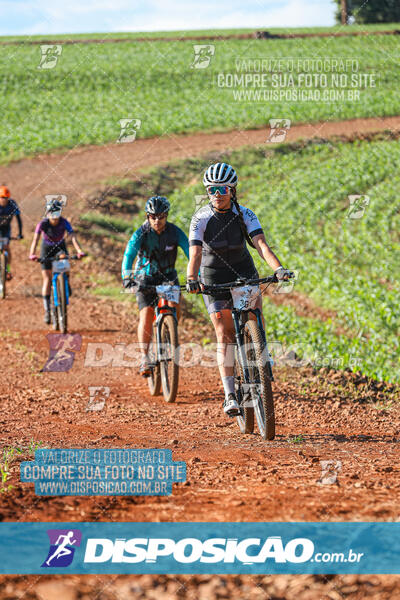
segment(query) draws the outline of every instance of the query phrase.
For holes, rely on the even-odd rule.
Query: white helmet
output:
[[[216,163],[212,165],[205,171],[203,179],[203,183],[205,187],[212,185],[224,184],[230,187],[235,187],[237,183],[238,179],[237,175],[233,167],[225,163]]]

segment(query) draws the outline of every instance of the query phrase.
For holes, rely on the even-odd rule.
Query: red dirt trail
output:
[[[42,322],[39,267],[27,262],[28,240],[13,244],[15,277],[9,286],[9,297],[0,303],[1,360],[2,364],[0,419],[1,447],[25,445],[32,439],[48,447],[125,448],[172,448],[174,459],[187,461],[187,483],[175,485],[171,497],[64,497],[56,498],[35,496],[32,484],[18,482],[18,463],[12,464],[11,491],[0,495],[0,519],[6,521],[394,521],[399,519],[400,481],[399,470],[400,409],[398,404],[389,405],[386,387],[355,375],[323,371],[316,374],[312,368],[276,368],[274,386],[278,435],[273,442],[264,442],[257,434],[241,435],[236,423],[225,418],[221,409],[222,393],[216,369],[197,366],[182,368],[178,400],[171,405],[149,395],[146,382],[131,367],[84,367],[88,343],[118,344],[136,341],[137,311],[129,304],[98,298],[92,294],[101,268],[94,259],[73,266],[71,277],[74,292],[70,308],[70,331],[82,335],[82,348],[76,352],[72,370],[64,373],[39,373],[48,355],[47,329]],[[0,599],[53,600],[57,599],[152,599],[276,598],[283,599],[400,598],[397,576],[351,576],[181,577],[169,576],[63,577],[0,577]],[[65,190],[64,185],[73,175],[75,185],[85,190],[109,175],[139,176],[139,168],[210,151],[262,143],[267,136],[264,130],[164,137],[105,147],[80,148],[67,153],[20,161],[1,169],[1,180],[9,182],[32,222],[27,221],[26,235],[41,214],[42,194]],[[337,135],[400,127],[400,117],[293,127],[289,132],[289,142],[302,137]],[[181,342],[200,342],[206,337],[214,338],[209,324],[186,314],[179,325]],[[110,396],[103,411],[86,413],[89,386],[109,386]],[[320,485],[321,462],[330,458],[343,464],[335,485]]]

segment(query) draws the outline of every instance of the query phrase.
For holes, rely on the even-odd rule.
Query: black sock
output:
[[[49,311],[50,309],[50,295],[45,295],[47,296],[43,296],[43,303],[45,311]]]

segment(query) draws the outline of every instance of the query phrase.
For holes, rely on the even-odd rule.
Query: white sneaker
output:
[[[229,393],[227,398],[225,398],[223,405],[224,412],[230,417],[240,416],[240,408],[234,393]]]
[[[141,376],[145,377],[149,377],[151,373],[151,365],[149,360],[147,356],[146,356],[142,358],[140,367],[139,371]]]

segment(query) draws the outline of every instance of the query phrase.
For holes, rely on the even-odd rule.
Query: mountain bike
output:
[[[70,291],[69,282],[70,260],[78,260],[78,256],[74,255],[70,256],[61,251],[56,256],[45,259],[38,259],[38,262],[42,263],[50,260],[52,263],[52,272],[51,295],[50,301],[52,322],[54,330],[61,331],[64,335],[68,331],[68,322],[67,309],[69,302]]]
[[[171,283],[153,286],[140,283],[133,280],[129,290],[135,291],[142,290],[155,290],[158,296],[158,301],[155,311],[153,323],[153,335],[149,350],[150,364],[151,371],[147,381],[151,396],[158,396],[162,392],[166,402],[171,403],[175,401],[177,393],[179,378],[179,359],[178,326],[176,308],[168,306],[168,301],[175,303],[179,302],[181,286]]]
[[[8,261],[8,250],[4,249],[9,245],[9,241],[19,239],[15,237],[0,237],[0,298],[4,299],[6,296],[7,269]]]
[[[259,284],[279,283],[276,275],[263,278],[250,280],[241,279],[231,283],[211,285],[202,285],[202,294],[213,294],[224,291],[230,291],[233,302],[232,314],[235,332],[234,376],[236,397],[240,408],[240,414],[237,418],[238,425],[242,433],[253,433],[255,419],[262,438],[266,440],[273,440],[275,436],[275,416],[273,394],[271,382],[274,381],[272,370],[273,361],[269,353],[260,309],[254,307],[260,292]],[[256,319],[249,318],[252,314]]]

